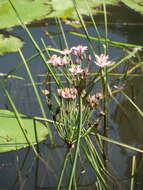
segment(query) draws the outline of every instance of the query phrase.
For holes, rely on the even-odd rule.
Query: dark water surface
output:
[[[21,151],[0,154],[0,188],[20,190],[35,190],[35,180],[38,186],[47,187],[46,189],[49,189],[56,184],[57,177],[60,171],[59,170],[62,158],[65,151],[64,147],[55,147],[53,148],[48,146],[46,141],[45,143],[40,145],[43,158],[48,161],[47,168],[41,162],[38,172],[38,181],[35,174],[36,172],[36,161],[32,152],[27,149],[19,150]],[[27,80],[23,81],[15,79],[8,79],[7,87],[11,94],[19,112],[33,116],[40,116],[41,114],[32,89],[30,85],[28,85],[29,81],[26,71],[23,65],[20,65],[21,61],[20,56],[16,53],[10,53],[0,58],[0,72],[8,73],[15,67],[17,70],[16,74],[24,77]],[[124,115],[120,109],[118,109],[115,103],[111,101],[110,110],[110,118],[109,123],[110,127],[109,134],[114,139],[132,145],[139,147],[142,147],[143,143],[143,119],[138,115],[136,111],[123,97],[119,95],[118,99],[127,110],[128,116]],[[143,16],[133,12],[125,8],[120,11],[113,9],[111,15],[109,13],[108,35],[109,39],[121,42],[143,45]],[[114,145],[110,144],[109,153],[112,164],[111,169],[119,178],[119,182],[122,186],[116,186],[111,189],[129,189],[130,180],[129,176],[131,164],[131,157],[135,152],[124,150]],[[60,34],[54,37],[53,41],[49,40],[47,36],[43,33],[46,31],[53,33],[58,31],[57,25],[49,25],[47,26],[30,27],[30,31],[38,43],[42,48],[41,36],[45,41],[46,45],[59,48],[58,43]],[[133,92],[133,98],[142,110],[143,104],[143,90],[142,86],[143,80],[140,76],[140,78],[133,78],[128,81],[128,87],[126,92],[129,96]],[[25,44],[22,50],[27,59],[36,52],[31,42],[24,31],[20,27],[16,27],[10,32],[13,34],[22,38]],[[42,82],[44,78],[38,75],[42,74],[46,71],[40,58],[37,58],[30,62],[30,68],[34,77],[36,82]],[[86,45],[86,40],[74,36],[67,33],[66,34],[69,46],[70,47],[80,44]],[[124,55],[121,48],[110,47],[109,50],[110,59],[117,60]],[[139,168],[138,185],[137,189],[143,189],[141,176],[143,176],[142,169],[142,160],[141,155],[138,155],[139,159]],[[88,176],[89,174],[89,179],[83,177],[81,184],[89,184],[94,182],[94,178],[90,167],[89,166]],[[98,27],[100,34],[104,35],[103,15],[101,19],[100,17],[95,18],[99,24]],[[10,105],[0,91],[1,98],[0,107],[10,109]],[[88,25],[89,34],[96,35],[92,25]],[[23,160],[26,155],[26,160],[23,169],[20,169]],[[95,188],[85,186],[79,189],[93,189]],[[70,30],[74,29],[64,24],[65,29]],[[92,42],[97,46],[96,42]],[[56,138],[57,142],[60,139]],[[65,174],[65,181],[67,176]],[[16,179],[18,174],[18,180]],[[68,173],[68,168],[66,172]]]

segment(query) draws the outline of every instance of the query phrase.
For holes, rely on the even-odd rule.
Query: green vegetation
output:
[[[39,1],[35,0],[21,0],[23,1],[15,0],[1,0],[0,3],[0,29],[3,29],[15,26],[21,25],[11,5],[11,2],[15,8],[22,19],[23,23],[27,24],[31,24],[32,22],[36,20],[37,22],[41,19],[59,17],[63,19],[71,18],[75,19],[79,19],[76,12],[73,1],[71,0],[60,0],[62,1],[56,0],[50,0],[52,1],[42,0]],[[102,5],[102,1],[96,0],[95,1],[89,0],[88,1],[88,6],[86,0],[78,0],[76,6],[77,6],[80,13],[80,14],[89,16],[91,14],[103,13],[104,12],[99,9],[95,7],[101,7]],[[22,42],[20,43],[19,39],[16,39],[16,37],[9,36],[8,38],[4,37],[5,38],[5,42],[1,43],[0,50],[0,56],[4,53],[11,52],[15,52],[19,48],[22,46]],[[139,0],[105,0],[103,1],[106,5],[110,5],[117,6],[121,2],[123,3],[130,8],[138,12],[143,13],[143,6],[141,1]],[[2,33],[0,36],[0,42],[3,38]],[[12,46],[11,48],[11,43],[16,44]],[[90,9],[90,14],[89,11],[89,7]],[[48,25],[48,22],[45,24]],[[33,10],[35,11],[30,11]]]
[[[33,119],[29,118],[25,115],[23,114],[19,114],[20,119],[22,123],[23,127],[22,129],[20,128],[15,115],[13,112],[6,110],[0,110],[0,122],[1,124],[0,129],[1,133],[0,138],[0,152],[4,152],[21,149],[22,148],[28,146],[29,146],[30,142],[34,144],[36,144],[37,140],[36,141],[36,136],[38,133],[38,141],[41,141],[47,138],[48,135],[48,131],[46,127],[40,122],[36,122],[36,126],[34,126],[34,124]],[[29,141],[28,143],[27,140],[25,137],[26,134],[27,137]],[[24,136],[24,131],[25,133],[25,135]]]
[[[60,1],[56,0],[46,1],[48,0],[42,0],[38,1],[34,0],[21,0],[23,1],[15,0],[11,0],[11,1],[21,17],[23,21],[24,22],[28,24],[30,22],[36,19],[37,20],[44,18],[55,17],[67,18],[68,17],[73,18],[77,18],[77,17],[72,0],[67,0],[66,2],[63,0]],[[0,28],[6,28],[11,27],[16,25],[20,25],[20,24],[10,4],[9,0],[1,0],[0,3],[0,18],[1,22],[0,24]],[[125,4],[132,9],[137,11],[141,13],[143,13],[143,6],[141,0],[133,0],[135,1],[129,0],[104,0],[103,2],[108,5],[117,5],[121,2]],[[102,1],[98,0],[92,1],[93,0],[88,0],[88,6],[92,9],[92,13],[95,14],[99,12],[99,11],[94,8],[96,7],[102,6]],[[77,7],[79,7],[80,14],[89,15],[89,13],[85,4],[86,1],[81,0],[77,0]],[[33,10],[34,8],[34,11],[30,11]]]
[[[77,1],[73,0],[62,1],[56,0],[49,1],[45,0],[34,1],[30,0],[2,0],[0,3],[0,18],[1,19],[0,28],[5,28],[20,25],[26,33],[38,54],[32,56],[28,59],[24,54],[22,48],[23,43],[16,38],[10,36],[6,37],[0,34],[0,54],[18,51],[23,66],[27,74],[32,89],[41,113],[40,117],[36,116],[30,117],[24,114],[19,113],[16,103],[13,100],[9,91],[6,86],[7,80],[10,78],[24,79],[15,75],[15,70],[7,74],[1,73],[0,86],[4,96],[6,97],[10,105],[10,110],[0,110],[0,131],[0,152],[6,152],[21,149],[26,146],[30,147],[34,154],[34,159],[39,167],[39,162],[41,162],[47,170],[51,172],[56,179],[52,188],[57,189],[78,190],[83,172],[87,178],[89,178],[88,171],[89,166],[94,179],[90,185],[95,189],[104,190],[112,189],[112,185],[119,186],[118,175],[113,175],[110,166],[109,144],[117,145],[123,150],[134,151],[131,165],[131,175],[129,179],[130,189],[133,190],[136,186],[136,155],[143,153],[142,149],[113,139],[109,133],[110,126],[109,122],[111,105],[111,101],[128,117],[127,110],[119,101],[117,96],[120,95],[126,99],[130,105],[132,105],[141,118],[143,113],[140,107],[136,103],[133,98],[126,93],[126,88],[129,77],[136,76],[138,77],[142,75],[142,57],[140,56],[141,46],[108,40],[108,16],[106,8],[107,4],[117,4],[121,1],[142,14],[142,3],[138,1],[121,0],[86,1],[81,0]],[[45,42],[42,38],[43,50],[39,45],[32,35],[27,25],[34,20],[38,20],[42,18],[51,18],[55,17],[56,24],[59,28],[63,48],[47,47]],[[57,158],[54,158],[58,168],[59,173],[49,166],[48,157],[44,158],[39,147],[40,143],[48,138],[49,146],[55,146],[55,133],[64,145],[64,155],[61,156],[62,164],[58,164]],[[83,30],[83,33],[71,32],[71,34],[86,39],[86,45],[78,44],[70,48],[66,37],[62,21],[67,22],[69,17],[76,20],[72,20],[75,25],[79,23]],[[43,82],[39,88],[32,74],[30,61],[40,57],[45,69]],[[101,38],[100,32],[94,19],[93,14],[99,12],[103,14],[105,33],[105,38]],[[108,53],[110,46],[121,48],[123,52],[123,56],[115,60],[110,60]],[[83,15],[88,15],[93,25],[97,37],[90,35],[86,24]],[[38,171],[37,167],[35,180],[37,186],[38,178]],[[95,39],[98,43],[98,46],[94,46]],[[137,68],[141,70],[141,73],[136,73]],[[116,84],[120,78],[122,83]],[[78,168],[82,167],[82,173]],[[15,41],[6,41],[8,39]],[[24,167],[25,160],[22,166]],[[43,187],[47,189],[50,187]]]
[[[19,39],[18,38],[11,35],[6,35],[0,34],[0,55],[2,55],[9,52],[14,52],[19,51],[17,50],[23,46],[23,42]]]

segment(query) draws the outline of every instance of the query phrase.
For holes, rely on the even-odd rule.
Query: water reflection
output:
[[[143,137],[142,139],[143,133],[143,118],[129,101],[122,96],[120,96],[120,102],[121,104],[124,108],[126,112],[125,114],[119,107],[116,107],[116,108],[112,114],[112,119],[114,122],[114,128],[116,125],[116,129],[113,129],[118,131],[118,133],[116,137],[119,142],[123,142],[125,143],[142,149],[143,147]],[[128,149],[118,149],[117,157],[116,156],[112,159],[115,166],[116,167],[117,160],[116,159],[120,156],[119,162],[118,163],[118,167],[120,167],[124,165],[124,170],[121,177],[122,180],[125,181],[124,186],[125,184],[129,186],[131,178],[131,174],[132,156],[136,154],[137,164],[137,171],[138,171],[136,180],[138,185],[139,190],[142,186],[142,171],[141,169],[143,165],[143,159],[142,154]],[[128,82],[125,92],[135,103],[142,111],[143,105],[143,89],[141,88],[143,81],[142,77],[138,77],[130,80]],[[113,151],[117,151],[117,148],[114,147]],[[120,171],[122,170],[118,168],[119,172]]]
[[[138,145],[136,144],[142,145],[143,143],[143,137],[142,139],[143,131],[143,117],[142,117],[131,103],[124,98],[122,98],[121,103],[124,108],[125,108],[127,115],[124,113],[123,113],[121,109],[116,109],[116,111],[114,113],[112,119],[113,117],[114,122],[118,124],[118,127],[119,135],[123,141],[124,142],[128,144],[133,144]],[[136,105],[141,109],[143,108],[143,89],[141,88],[143,81],[143,79],[139,77],[140,78],[135,78],[129,81],[128,82],[127,88],[125,91],[126,94],[133,100]]]
[[[108,26],[112,32],[114,32],[124,37],[125,38],[127,43],[142,45],[143,45],[143,35],[142,37],[143,29],[143,15],[140,14],[124,6],[119,6],[112,8],[113,7],[109,7],[107,8],[108,16],[107,18],[108,22]],[[100,24],[104,25],[103,18],[103,16],[98,16],[94,18],[97,20],[97,23],[102,23]],[[111,39],[119,41],[117,37],[116,39]]]

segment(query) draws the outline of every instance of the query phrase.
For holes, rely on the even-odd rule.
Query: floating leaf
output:
[[[69,17],[73,18],[77,18],[77,15],[75,10],[74,5],[72,0],[21,0],[11,0],[12,3],[19,15],[23,22],[28,23],[30,23],[35,20],[39,20],[43,18],[52,17],[60,17],[65,18]],[[1,20],[0,24],[0,28],[6,28],[18,25],[20,25],[20,23],[9,1],[10,0],[1,0],[0,3],[0,20]],[[88,2],[88,6],[93,10],[91,11],[95,13],[98,11],[94,8],[102,5],[103,1],[101,0],[76,0],[77,4],[77,6],[81,14],[88,15],[89,13],[86,5]],[[118,2],[118,0],[104,0],[106,4],[114,4]]]
[[[44,0],[11,0],[15,8],[19,14],[23,21],[27,23],[32,21],[33,20],[37,19],[41,19],[45,17],[51,10],[50,1]],[[20,25],[20,23],[9,1],[10,0],[0,0],[0,28],[4,28]]]
[[[142,15],[143,13],[143,0],[122,0],[123,3],[127,5],[125,6],[127,6],[136,11],[141,13]]]
[[[35,20],[39,20],[44,18],[53,17],[60,17],[65,18],[69,17],[73,18],[77,18],[77,15],[74,7],[73,0],[22,0],[10,0],[14,6],[24,23],[30,23]],[[86,5],[88,2],[88,7],[90,7],[92,13],[98,13],[98,9],[94,9],[97,7],[102,6],[103,2],[108,5],[116,5],[121,2],[123,3],[132,9],[139,12],[143,14],[143,4],[142,0],[90,0],[75,0],[78,9],[80,13],[80,14],[87,15],[89,14],[88,9]],[[9,0],[1,0],[0,3],[0,20],[1,20],[0,24],[0,28],[6,28],[18,25],[20,25],[20,23],[9,1]]]
[[[14,113],[10,111],[6,110],[0,110],[0,124],[1,122],[0,129],[0,152],[5,152],[23,148],[24,147],[29,146],[24,136],[18,123]],[[21,119],[24,125],[24,130],[27,136],[31,143],[35,143],[36,142],[35,137],[34,127],[33,123],[33,119],[30,118],[23,114],[20,114]],[[43,140],[47,137],[48,133],[48,129],[40,122],[36,122],[36,128],[38,139],[39,142]]]
[[[104,5],[103,4],[103,2],[107,5],[113,5],[111,6],[117,5],[121,2],[123,3],[130,8],[134,10],[143,14],[143,0],[75,0],[77,8],[80,13],[80,14],[87,15],[89,14],[88,9],[86,5],[87,3],[89,8],[90,6],[92,14],[93,13],[98,13],[98,10],[94,8]],[[50,17],[53,16],[67,17],[77,17],[77,15],[74,8],[73,1],[74,0],[56,0],[52,0],[52,4],[54,12],[49,15]]]
[[[65,18],[69,17],[76,18],[78,17],[74,7],[73,0],[59,0],[52,0],[52,4],[53,8],[54,11],[50,14],[49,15],[48,17],[53,17],[55,16]],[[75,0],[77,8],[80,13],[81,14],[85,15],[89,15],[89,12],[87,6],[91,8],[91,12],[94,13],[94,14],[99,12],[100,11],[94,8],[101,6],[102,4],[103,6],[103,2],[102,0]],[[108,4],[117,4],[118,0],[104,0],[105,3]]]
[[[18,38],[11,35],[8,35],[0,34],[0,55],[4,55],[2,54],[10,52],[14,52],[19,51],[17,50],[23,46],[23,42]]]

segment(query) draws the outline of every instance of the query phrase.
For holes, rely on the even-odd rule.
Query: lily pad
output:
[[[32,21],[33,20],[37,19],[41,19],[45,17],[51,10],[51,8],[50,1],[44,0],[11,0],[12,3],[23,21],[27,23]],[[9,1],[10,0],[1,0],[0,3],[0,20],[1,20],[0,24],[0,28],[6,28],[18,25],[20,25],[19,21]]]
[[[8,35],[0,34],[0,55],[4,55],[2,54],[10,52],[14,52],[19,51],[17,50],[23,46],[23,42],[18,38],[11,35]]]
[[[6,28],[14,26],[20,25],[20,23],[10,3],[10,1],[11,1],[15,9],[24,23],[31,23],[32,21],[50,17],[60,17],[65,18],[69,17],[73,18],[77,18],[77,15],[75,10],[74,5],[72,0],[21,0],[1,0],[0,3],[0,20],[1,20],[0,24],[0,28]],[[102,0],[76,0],[77,6],[81,14],[88,15],[89,13],[86,5],[88,2],[88,6],[93,10],[91,12],[97,13],[97,9],[94,8],[102,5]],[[104,0],[106,4],[115,4],[119,1],[117,0]]]
[[[123,3],[127,5],[125,6],[127,6],[136,11],[142,14],[143,14],[143,0],[122,0]]]
[[[31,23],[32,21],[50,17],[60,17],[65,18],[69,17],[73,18],[77,18],[77,16],[76,12],[74,8],[73,0],[22,0],[1,0],[0,3],[0,20],[1,20],[0,24],[0,28],[8,28],[14,26],[20,25],[20,23],[10,3],[10,1],[11,1],[16,10],[23,22],[27,23]],[[95,8],[100,6],[105,2],[105,4],[110,5],[116,5],[121,2],[123,3],[132,9],[139,12],[143,14],[143,4],[142,0],[103,0],[105,1],[100,0],[75,0],[77,6],[80,13],[86,15],[90,14],[89,13],[86,4],[91,8],[91,12],[96,14],[99,10]]]
[[[130,8],[134,10],[143,14],[143,0],[103,0],[75,0],[76,4],[77,7],[80,13],[84,15],[88,15],[89,14],[88,9],[86,5],[87,3],[89,8],[90,6],[92,14],[93,13],[98,13],[99,11],[99,10],[95,8],[103,5],[103,1],[106,5],[110,5],[115,6],[119,4],[121,2],[123,3]],[[55,16],[64,17],[77,17],[77,15],[74,8],[73,1],[73,0],[53,0],[51,1],[53,8],[54,11],[50,14],[49,13],[49,17]]]
[[[52,6],[54,11],[50,14],[49,13],[48,17],[53,17],[55,16],[65,18],[70,17],[74,18],[78,18],[78,16],[75,10],[74,3],[73,5],[73,0],[56,0],[52,0]],[[101,0],[77,0],[75,1],[79,12],[84,15],[89,15],[89,12],[87,6],[88,3],[88,7],[91,9],[90,11],[95,14],[96,13],[100,12],[99,11],[99,10],[94,8],[101,6],[103,3],[104,2]],[[117,4],[118,2],[118,0],[104,0],[105,3],[108,4]]]
[[[0,152],[6,152],[23,148],[29,146],[26,139],[23,134],[21,129],[18,123],[14,113],[10,111],[6,110],[0,110]],[[31,143],[36,143],[35,136],[33,121],[34,120],[30,118],[23,114],[20,114],[21,120],[24,126],[23,129],[25,132],[27,137]],[[39,142],[45,140],[48,134],[48,129],[40,122],[36,122],[36,128],[38,139]]]

